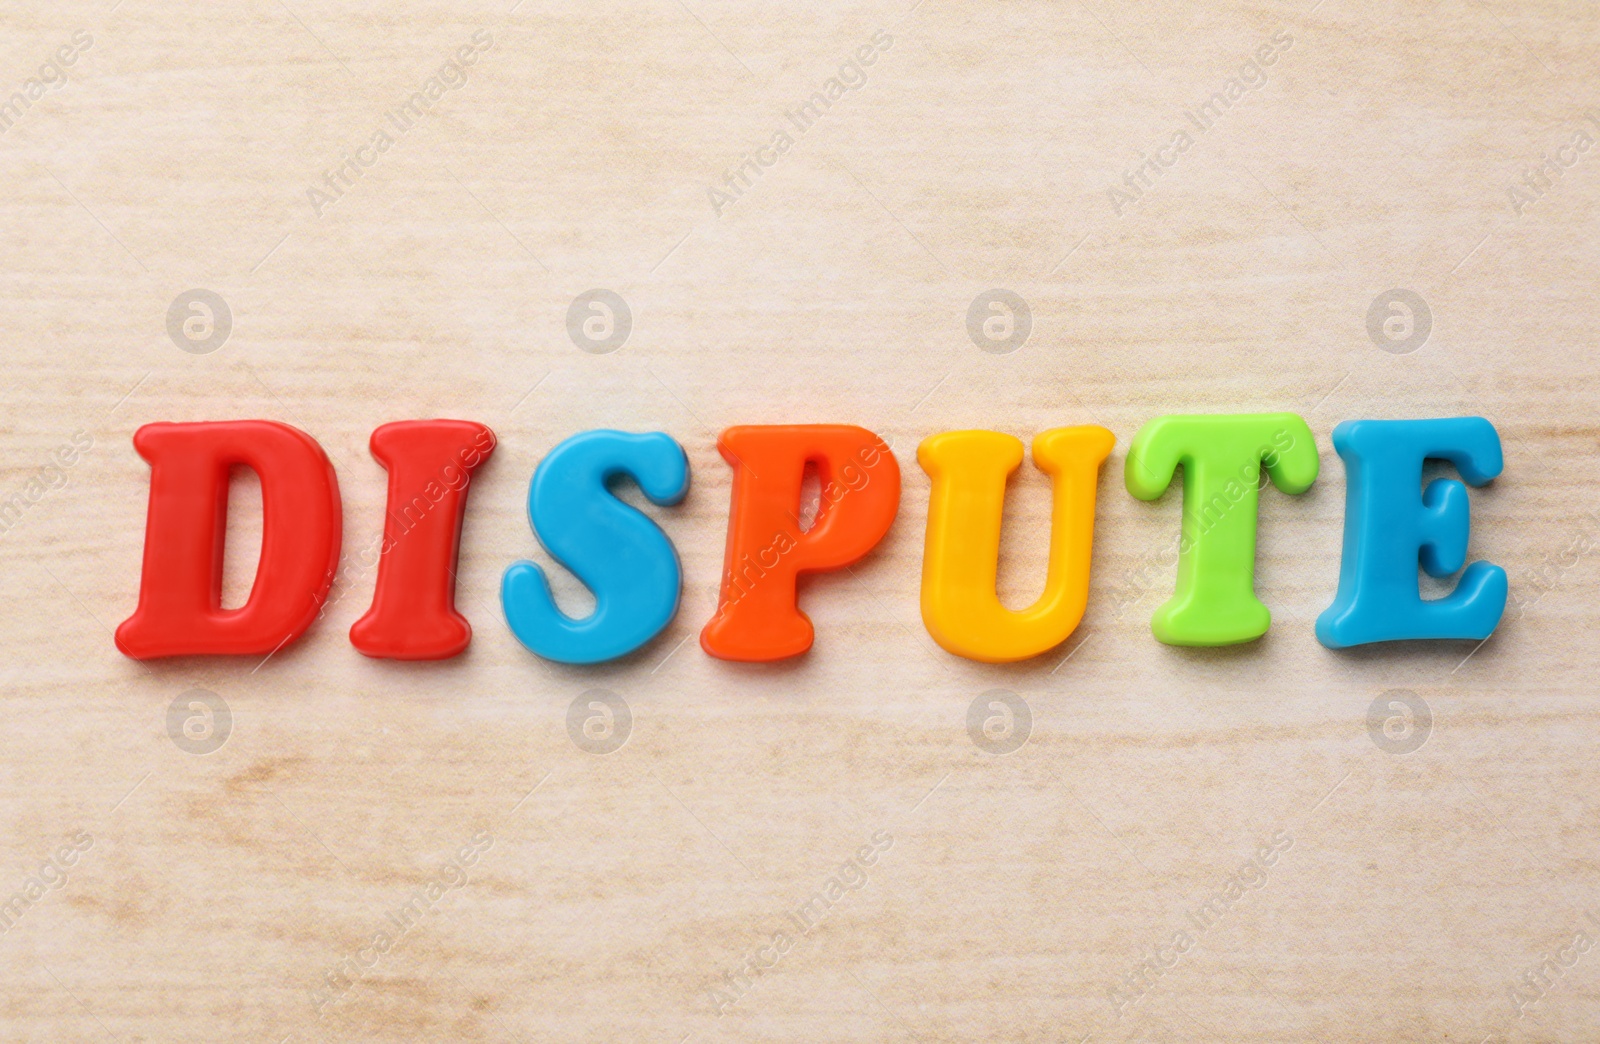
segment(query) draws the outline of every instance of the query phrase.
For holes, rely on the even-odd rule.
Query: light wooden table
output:
[[[64,0],[0,13],[0,91],[21,90],[0,140],[0,500],[46,482],[0,534],[4,755],[0,770],[0,905],[23,896],[0,942],[0,1036],[9,1041],[1341,1041],[1593,1041],[1600,1032],[1600,951],[1577,952],[1517,1009],[1509,988],[1600,919],[1596,358],[1600,148],[1567,149],[1600,110],[1600,10],[1578,0],[1299,0],[1248,5],[1079,2],[641,3]],[[130,438],[147,421],[264,417],[295,423],[321,441],[339,470],[349,556],[379,535],[385,478],[365,447],[377,424],[427,415],[481,420],[502,439],[470,497],[459,594],[477,637],[459,660],[423,666],[366,661],[344,637],[371,597],[370,572],[340,583],[327,619],[271,660],[127,661],[109,638],[136,598],[148,473]],[[913,456],[926,434],[966,426],[1017,433],[1093,421],[1119,437],[1102,479],[1089,614],[1057,653],[1007,668],[959,661],[932,645],[916,605],[929,484]],[[1506,443],[1505,475],[1473,498],[1472,555],[1504,565],[1520,603],[1490,641],[1325,651],[1311,629],[1336,588],[1345,478],[1328,436],[1342,418],[1487,415]],[[523,514],[531,469],[563,437],[595,426],[671,432],[690,452],[693,490],[661,519],[685,563],[684,606],[667,634],[624,662],[586,670],[543,663],[517,645],[498,614],[498,577],[513,559],[542,556]],[[693,640],[714,606],[730,486],[714,437],[727,424],[857,422],[890,439],[907,477],[899,522],[864,565],[804,585],[819,641],[802,661],[754,668],[709,660]],[[1309,494],[1263,497],[1258,585],[1276,620],[1259,643],[1205,652],[1158,645],[1147,618],[1170,590],[1179,495],[1144,504],[1122,490],[1122,457],[1140,423],[1166,412],[1299,411],[1316,434],[1324,471]],[[1024,605],[1042,588],[1049,486],[1026,464],[1008,501],[1003,596]],[[568,705],[599,687],[628,702],[633,733],[616,753],[586,754],[567,735]],[[568,337],[568,305],[593,287],[625,298],[632,326],[620,351],[585,353]],[[996,688],[1027,702],[1033,731],[1020,751],[986,754],[967,735],[968,707]],[[966,328],[970,302],[997,287],[1028,302],[1030,335],[1009,355],[981,351]],[[194,287],[221,295],[232,315],[226,343],[196,355],[168,336],[168,305]],[[200,756],[168,738],[168,707],[196,687],[216,694],[232,717],[226,744]],[[1396,688],[1427,703],[1432,732],[1418,751],[1394,755],[1368,735],[1369,707]],[[1369,306],[1395,287],[1420,295],[1432,319],[1426,344],[1397,354],[1368,334]],[[236,485],[229,597],[248,590],[258,490]],[[402,932],[391,918],[473,844],[473,865]],[[1127,981],[1156,950],[1165,963],[1134,1002]],[[75,437],[93,444],[67,469],[45,469]],[[75,843],[63,880],[28,883]],[[1547,153],[1561,173],[1514,193]],[[586,596],[558,572],[558,597],[576,613]],[[1244,873],[1220,917],[1196,913]],[[789,118],[838,76],[837,100]],[[713,205],[741,163],[750,186]]]

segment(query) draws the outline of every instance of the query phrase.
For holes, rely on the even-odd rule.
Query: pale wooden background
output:
[[[1,496],[17,491],[76,429],[93,435],[94,450],[0,540],[5,757],[0,768],[0,900],[79,830],[95,839],[79,865],[0,938],[0,1036],[13,1041],[1482,1041],[1592,1041],[1600,1031],[1600,950],[1585,955],[1518,1019],[1507,987],[1600,914],[1596,562],[1563,552],[1600,534],[1594,349],[1600,150],[1590,152],[1520,216],[1506,190],[1600,105],[1600,12],[1582,0],[1298,0],[1244,5],[1081,2],[650,3],[7,0],[0,39],[0,90],[13,91],[80,28],[93,46],[0,140]],[[337,463],[350,553],[378,534],[385,476],[364,447],[381,422],[442,414],[489,423],[503,441],[471,492],[459,594],[478,636],[459,660],[427,666],[368,662],[344,637],[370,597],[370,575],[337,590],[329,619],[271,661],[129,662],[110,643],[137,594],[147,475],[129,440],[146,421],[265,416],[303,426]],[[1060,653],[1004,668],[952,659],[926,638],[916,605],[928,486],[913,451],[927,433],[978,425],[1020,434],[1090,421],[1119,437],[1103,478],[1089,614]],[[1473,554],[1504,565],[1528,607],[1480,649],[1452,642],[1329,653],[1311,634],[1336,585],[1344,473],[1327,437],[1341,418],[1486,414],[1506,440],[1505,476],[1474,498]],[[666,634],[626,662],[584,671],[542,663],[514,642],[497,611],[500,571],[538,551],[522,514],[527,479],[542,454],[573,431],[602,426],[672,432],[690,451],[693,492],[662,518],[687,571],[682,612]],[[907,476],[901,520],[865,565],[805,587],[819,642],[803,661],[761,668],[711,661],[692,641],[714,604],[730,484],[713,439],[726,424],[858,422],[891,439]],[[1305,497],[1263,496],[1258,587],[1277,618],[1262,642],[1212,652],[1161,647],[1146,622],[1171,585],[1170,565],[1119,615],[1130,571],[1173,539],[1179,498],[1143,505],[1122,491],[1122,454],[1141,421],[1165,412],[1286,410],[1307,416],[1323,453],[1323,477]],[[494,39],[469,76],[320,219],[305,192],[480,27]],[[895,839],[868,879],[720,1019],[708,992],[879,829]],[[320,1019],[307,993],[480,829],[495,840],[470,877]],[[1106,992],[1279,829],[1295,839],[1276,867],[1121,1019]],[[894,38],[868,77],[719,218],[705,194],[879,28]],[[1280,29],[1294,46],[1126,215],[1115,216],[1106,191]],[[1004,596],[1022,605],[1042,587],[1048,485],[1028,464],[1008,508]],[[620,291],[636,317],[627,347],[603,357],[577,351],[565,333],[567,304],[591,286]],[[623,694],[635,716],[631,741],[606,758],[576,750],[564,727],[568,703],[592,686]],[[167,304],[192,286],[222,293],[235,313],[231,340],[213,355],[185,355],[165,334]],[[996,687],[1026,698],[1036,722],[1027,746],[1001,759],[976,750],[964,727],[970,701]],[[1029,300],[1034,332],[1014,355],[980,353],[965,334],[968,302],[995,286]],[[186,755],[166,736],[166,706],[194,685],[226,699],[235,730],[216,754]],[[1390,688],[1412,689],[1432,707],[1433,736],[1413,755],[1385,754],[1367,736],[1367,707]],[[1392,356],[1367,338],[1368,303],[1397,285],[1424,295],[1434,319],[1425,348]],[[233,595],[248,582],[251,523],[237,519]]]

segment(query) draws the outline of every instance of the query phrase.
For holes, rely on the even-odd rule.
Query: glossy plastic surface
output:
[[[133,446],[152,467],[140,596],[137,610],[116,629],[115,641],[122,653],[138,659],[195,654],[269,654],[291,643],[309,627],[326,598],[338,564],[342,521],[337,479],[325,453],[309,435],[284,423],[262,420],[148,424],[136,431]],[[230,469],[248,466],[259,475],[264,518],[257,574],[245,605],[226,611],[220,607]]]
[[[798,606],[796,584],[799,574],[840,569],[856,563],[882,539],[897,514],[901,484],[900,468],[892,452],[876,434],[860,427],[844,425],[736,426],[725,431],[717,443],[722,456],[735,469],[724,572],[718,610],[701,632],[701,646],[709,655],[726,660],[765,662],[801,655],[811,647],[815,633],[811,620]],[[810,529],[801,532],[801,491],[806,463],[815,463],[821,487],[821,504]]]
[[[1260,473],[1264,469],[1281,492],[1299,495],[1312,485],[1319,472],[1319,455],[1305,420],[1292,413],[1271,414],[1166,416],[1149,421],[1137,433],[1125,462],[1125,480],[1129,492],[1142,500],[1155,500],[1166,490],[1179,466],[1183,467],[1183,502],[1175,594],[1152,616],[1152,631],[1162,643],[1189,646],[1218,646],[1255,640],[1269,629],[1271,614],[1254,593],[1254,578]]]
[[[952,431],[930,436],[919,445],[918,461],[933,481],[925,541],[921,596],[922,617],[930,634],[945,650],[970,659],[994,663],[1020,660],[1041,654],[1064,641],[1081,621],[1087,602],[1098,471],[1114,445],[1114,435],[1100,426],[1054,428],[1033,439],[1033,464],[1052,477],[1053,505],[1049,559],[1044,592],[1032,606],[1016,612],[1004,607],[997,596],[996,581],[1007,478],[1022,463],[1023,443],[1014,436],[988,431]]]
[[[597,663],[618,658],[644,645],[668,625],[678,609],[682,573],[674,546],[654,521],[613,495],[608,484],[624,477],[631,478],[652,503],[664,506],[679,503],[689,489],[689,466],[682,446],[664,433],[634,434],[611,430],[593,430],[577,434],[557,445],[538,466],[531,481],[528,503],[529,521],[542,546],[591,590],[597,603],[594,612],[581,620],[567,616],[556,606],[545,571],[531,561],[516,562],[504,572],[501,600],[509,627],[526,648],[548,659],[571,664]]]
[[[1465,565],[1470,525],[1469,494],[1461,482],[1440,477],[1421,490],[1422,463],[1429,458],[1450,461],[1471,486],[1483,486],[1500,474],[1503,466],[1502,446],[1494,426],[1481,416],[1443,419],[1345,421],[1335,428],[1332,440],[1348,471],[1345,525],[1339,585],[1333,604],[1317,618],[1316,637],[1331,649],[1402,639],[1486,639],[1498,625],[1508,597],[1508,578],[1503,568],[1481,561],[1467,565],[1454,592],[1443,598],[1425,601],[1420,594],[1418,568],[1437,578],[1449,577]]]
[[[494,452],[495,436],[485,425],[461,420],[438,419],[394,422],[375,429],[370,440],[371,453],[389,472],[384,534],[377,550],[378,571],[371,608],[350,628],[350,642],[365,656],[403,660],[432,660],[452,657],[465,650],[471,639],[472,627],[454,605],[456,567],[469,484],[474,470]]]

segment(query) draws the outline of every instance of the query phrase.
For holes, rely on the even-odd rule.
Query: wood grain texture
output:
[[[0,8],[0,91],[20,90],[81,29],[93,40],[0,137],[0,497],[58,482],[1,533],[0,903],[81,833],[93,845],[0,936],[0,1036],[13,1041],[1303,1041],[1591,1041],[1600,1033],[1600,951],[1580,954],[1516,1007],[1509,987],[1600,919],[1597,600],[1596,366],[1600,149],[1587,149],[1519,208],[1510,190],[1600,113],[1600,9],[1577,0],[1301,0],[1234,5],[874,0],[831,5],[724,2],[13,0]],[[470,494],[458,594],[477,636],[459,660],[423,666],[366,661],[344,637],[371,597],[370,571],[342,578],[325,621],[270,660],[128,661],[109,638],[136,601],[148,472],[130,438],[147,421],[267,417],[304,427],[332,456],[344,496],[346,564],[380,535],[385,479],[365,440],[384,421],[429,415],[487,422],[502,442]],[[922,630],[917,601],[929,482],[913,461],[919,438],[960,426],[1014,432],[1092,421],[1119,437],[1101,481],[1092,589],[1084,626],[1057,654],[1002,668],[950,658]],[[1336,585],[1345,478],[1327,437],[1339,419],[1466,414],[1493,419],[1507,448],[1504,477],[1473,496],[1472,554],[1506,566],[1519,604],[1484,646],[1447,642],[1330,653],[1311,634]],[[626,661],[587,670],[542,663],[515,643],[498,612],[498,576],[517,557],[547,563],[525,522],[526,479],[551,445],[593,426],[672,432],[689,450],[694,486],[682,507],[657,512],[686,568],[682,611],[667,633]],[[858,422],[891,440],[907,478],[899,522],[865,564],[804,586],[818,645],[800,661],[757,668],[710,661],[693,640],[714,606],[730,486],[714,437],[727,424]],[[1304,497],[1262,497],[1258,588],[1276,616],[1267,637],[1242,649],[1168,649],[1149,636],[1148,615],[1170,591],[1179,494],[1142,504],[1122,490],[1122,456],[1140,423],[1164,412],[1299,411],[1317,434],[1323,476]],[[1022,605],[1042,588],[1049,487],[1027,464],[1008,499],[1003,597]],[[307,197],[482,30],[492,43],[320,216]],[[720,214],[708,196],[864,45],[873,64]],[[319,1010],[312,995],[358,955],[474,836],[490,840],[467,874]],[[621,694],[634,714],[627,746],[597,758],[568,739],[567,707],[592,687]],[[634,317],[624,349],[588,355],[567,337],[568,304],[595,286],[621,293]],[[1391,688],[1415,691],[1432,709],[1432,736],[1414,754],[1386,754],[1367,735],[1368,706]],[[999,286],[1029,302],[1031,337],[1011,355],[980,352],[965,329],[969,302]],[[223,295],[234,325],[220,351],[181,352],[166,332],[168,304],[194,286]],[[1028,744],[997,758],[968,739],[968,705],[993,688],[1018,693],[1034,715]],[[215,754],[187,755],[167,736],[167,707],[195,686],[227,701],[233,733]],[[1368,305],[1395,286],[1427,300],[1433,329],[1422,349],[1393,355],[1368,337]],[[1277,835],[1293,843],[1202,931],[1191,916]],[[1193,943],[1125,1008],[1108,994],[1182,930]],[[782,929],[792,945],[719,1013],[718,990]],[[790,919],[836,876],[857,879],[807,932]],[[1161,149],[1172,159],[1119,214],[1111,192]],[[1201,132],[1186,116],[1239,77],[1255,80]],[[94,444],[64,475],[40,470],[78,432]],[[1277,33],[1292,38],[1258,74],[1243,68]],[[893,839],[865,869],[840,870],[877,836]],[[558,569],[557,596],[577,612],[585,595]]]

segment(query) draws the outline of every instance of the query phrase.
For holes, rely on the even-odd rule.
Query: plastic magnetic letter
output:
[[[135,431],[134,448],[152,467],[140,596],[136,611],[116,629],[115,642],[123,653],[136,659],[195,654],[269,654],[298,638],[315,619],[331,585],[340,556],[341,508],[336,475],[321,447],[306,433],[277,421],[247,420],[223,422],[148,424]],[[261,550],[253,586],[244,606],[230,610],[220,608],[230,473],[233,467],[248,467],[259,475],[263,512]]]
[[[859,561],[884,537],[897,513],[901,484],[899,464],[883,439],[863,428],[845,425],[800,425],[792,426],[739,426],[726,429],[718,440],[719,452],[734,469],[731,511],[718,610],[701,632],[701,646],[708,655],[727,660],[765,663],[806,653],[814,641],[813,622],[799,609],[796,586],[799,574],[839,569]],[[807,463],[815,464],[821,488],[820,504],[810,529],[801,530],[802,488]]]
[[[680,596],[681,572],[675,546],[652,520],[611,493],[609,484],[625,476],[634,480],[647,499],[660,507],[680,503],[689,488],[689,467],[684,449],[666,433],[634,434],[611,430],[592,430],[572,436],[555,447],[538,466],[531,481],[528,502],[530,524],[541,545],[590,589],[597,603],[593,614],[576,620],[557,609],[545,571],[530,561],[515,562],[504,572],[501,602],[511,631],[527,648],[548,660],[586,665],[611,660],[636,650],[661,632],[675,616]]]
[[[996,583],[1005,491],[1008,476],[1022,463],[1023,443],[1014,436],[990,431],[952,431],[930,436],[919,445],[918,461],[932,480],[923,565],[921,608],[925,627],[941,646],[955,655],[991,663],[1010,662],[1038,655],[1065,640],[1079,624],[1087,603],[1097,481],[1100,467],[1114,445],[1114,435],[1098,425],[1048,429],[1033,440],[1033,461],[1038,468],[1052,476],[1053,504],[1049,557],[1044,593],[1030,608],[1012,612],[999,602]]]
[[[1467,566],[1455,590],[1445,598],[1422,600],[1418,582],[1418,565],[1432,577],[1447,578],[1465,565],[1470,527],[1467,487],[1453,479],[1437,478],[1419,493],[1423,462],[1428,459],[1448,460],[1471,486],[1483,486],[1501,473],[1504,458],[1498,432],[1481,416],[1443,419],[1346,421],[1336,426],[1332,441],[1347,470],[1347,497],[1340,579],[1334,602],[1317,620],[1316,633],[1323,646],[1338,648],[1383,641],[1414,639],[1487,639],[1498,624],[1508,597],[1507,573],[1500,567],[1480,560]]]
[[[436,419],[394,422],[378,427],[369,439],[372,455],[389,473],[384,533],[378,549],[378,573],[371,607],[349,630],[350,643],[368,657],[407,660],[447,659],[461,653],[471,641],[472,627],[454,607],[455,575],[469,483],[476,468],[492,454],[496,441],[491,429],[470,421]]]
[[[1152,616],[1152,632],[1162,643],[1187,646],[1218,646],[1255,640],[1269,629],[1271,614],[1253,593],[1260,472],[1264,469],[1281,492],[1300,495],[1314,483],[1319,470],[1318,450],[1303,418],[1291,413],[1241,415],[1165,416],[1146,423],[1136,435],[1126,459],[1125,480],[1128,491],[1141,500],[1155,500],[1166,490],[1178,466],[1183,466],[1183,500],[1175,594]]]

